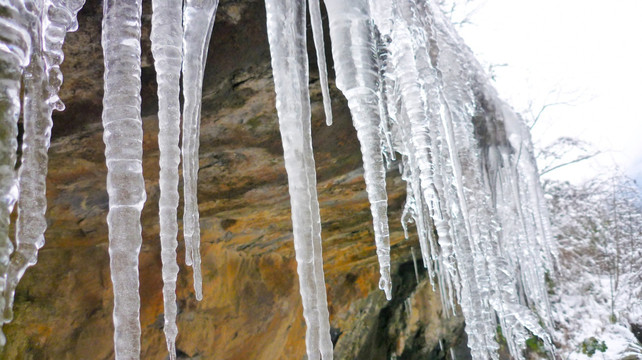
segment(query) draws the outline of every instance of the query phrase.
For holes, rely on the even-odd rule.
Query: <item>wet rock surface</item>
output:
[[[277,120],[266,32],[264,2],[249,1],[222,1],[211,41],[203,93],[199,186],[201,221],[204,301],[197,302],[193,294],[191,268],[185,267],[182,235],[179,231],[178,261],[181,268],[177,285],[179,334],[177,344],[180,359],[303,359],[305,355],[305,334],[292,239],[288,191]],[[89,2],[79,15],[80,30],[67,38],[62,97],[68,110],[55,114],[47,190],[49,199],[47,241],[39,255],[38,264],[28,270],[16,292],[15,320],[4,327],[8,342],[2,354],[4,359],[113,359],[112,290],[109,269],[107,225],[105,219],[108,209],[101,121],[103,55],[100,46],[101,2]],[[361,154],[346,104],[340,93],[332,88],[335,125],[326,128],[316,74],[311,75],[313,135],[323,230],[324,264],[333,337],[337,359],[438,359],[450,356],[438,346],[441,339],[446,348],[462,344],[463,318],[442,316],[440,301],[424,275],[416,280],[409,248],[419,246],[415,238],[405,241],[399,220],[405,197],[405,185],[395,169],[388,173],[389,208],[395,288],[393,301],[388,302],[377,287],[379,275],[369,208],[361,168]],[[158,164],[156,84],[149,42],[150,3],[144,2],[143,75],[144,172],[148,197],[142,216],[143,244],[140,256],[142,359],[163,359],[167,356],[163,331],[162,289],[158,215]]]

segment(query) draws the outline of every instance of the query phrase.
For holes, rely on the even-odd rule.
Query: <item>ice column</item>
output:
[[[373,219],[374,231],[381,276],[379,287],[384,291],[388,300],[392,298],[392,286],[390,276],[390,249],[387,213],[387,198],[385,177],[386,173],[383,160],[380,131],[379,86],[379,71],[376,60],[376,42],[368,1],[364,0],[347,1],[339,0],[327,0],[325,4],[327,9],[332,40],[332,49],[337,79],[337,86],[346,96],[361,148],[364,166],[364,176]]]
[[[102,41],[105,63],[103,111],[104,140],[106,147],[105,154],[108,171],[107,178],[107,189],[109,197],[109,211],[107,219],[109,230],[109,247],[111,274],[114,291],[114,305],[115,351],[116,359],[138,359],[140,351],[140,337],[141,331],[139,319],[140,298],[138,293],[139,285],[138,257],[142,241],[140,216],[146,197],[142,167],[142,124],[140,112],[141,97],[140,66],[141,0],[104,0]]]
[[[311,120],[308,85],[308,62],[305,35],[305,4],[296,0],[266,0],[268,36],[272,58],[272,64],[276,94],[276,103],[284,152],[285,163],[288,179],[291,202],[293,230],[298,273],[306,326],[306,346],[308,359],[333,359],[333,349],[329,331],[329,322],[322,263],[319,206],[316,193],[316,176],[312,148],[310,125]]]
[[[178,187],[179,179],[180,150],[178,146],[180,130],[180,77],[182,58],[182,0],[153,0],[152,5],[153,10],[151,39],[157,77],[159,105],[159,131],[158,140],[160,152],[160,191],[159,208],[161,251],[164,307],[164,329],[170,360],[176,359],[175,341],[178,331],[176,323],[177,312],[176,297],[176,282],[179,269],[177,264],[176,255],[178,226],[177,219],[177,210],[179,199]]]
[[[183,159],[184,195],[184,207],[183,224],[185,244],[186,264],[193,266],[194,276],[194,286],[197,300],[202,300],[202,284],[200,250],[200,231],[197,192],[197,180],[199,164],[199,146],[202,84],[209,43],[218,5],[218,0],[185,0],[183,15],[184,30],[183,37],[183,94],[184,98],[182,151]]]
[[[18,216],[16,226],[16,250],[11,259],[7,279],[7,286],[3,295],[6,303],[5,318],[10,320],[13,316],[12,309],[14,292],[26,269],[36,263],[38,250],[45,244],[44,233],[47,226],[45,216],[47,206],[46,191],[46,179],[52,122],[52,110],[63,110],[64,106],[57,95],[62,82],[62,74],[59,67],[64,58],[62,47],[66,33],[77,29],[76,14],[84,4],[84,0],[55,1],[33,2],[34,21],[31,27],[32,54],[30,63],[25,71],[24,82],[25,87],[24,104],[24,129],[22,149],[22,161],[19,170],[19,184],[20,192],[18,204]]]
[[[8,234],[9,230],[10,216],[18,195],[18,190],[15,173],[17,142],[17,123],[20,112],[20,95],[22,71],[29,62],[31,49],[30,30],[36,20],[33,14],[28,13],[22,0],[5,0],[0,3],[2,10],[0,17],[0,179],[0,292],[5,293],[10,254],[13,250],[13,245]],[[4,345],[6,339],[0,331],[0,345]],[[7,305],[3,296],[0,302],[2,310]],[[3,310],[2,323],[7,321]]]

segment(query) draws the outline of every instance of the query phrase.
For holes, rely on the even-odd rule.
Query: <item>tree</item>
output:
[[[623,175],[615,175],[607,178],[596,178],[579,185],[547,179],[544,184],[552,224],[559,251],[559,273],[554,283],[552,301],[554,317],[556,324],[556,337],[562,348],[568,350],[575,348],[585,340],[580,334],[586,334],[588,328],[595,332],[591,336],[603,336],[608,331],[620,335],[624,333],[631,347],[639,346],[630,330],[642,317],[642,196],[635,181]]]

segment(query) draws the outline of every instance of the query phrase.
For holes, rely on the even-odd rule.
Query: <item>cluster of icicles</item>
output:
[[[431,1],[395,0],[326,0],[337,86],[346,96],[361,147],[367,193],[370,200],[381,276],[380,287],[390,300],[392,293],[385,176],[388,166],[398,166],[408,190],[402,220],[405,229],[415,224],[423,262],[433,286],[439,289],[444,308],[451,314],[461,309],[465,317],[468,343],[474,359],[498,358],[498,325],[513,357],[520,359],[525,339],[535,335],[552,351],[546,328],[550,326],[544,274],[553,264],[550,235],[528,131],[514,112],[500,101],[468,48],[464,46],[446,18]],[[46,199],[45,184],[52,111],[64,108],[57,96],[62,80],[59,67],[65,33],[77,29],[76,16],[84,0],[0,0],[0,91],[0,197],[0,304],[3,322],[10,322],[14,290],[25,269],[36,262],[37,250],[44,245]],[[182,152],[185,202],[183,223],[187,264],[193,267],[196,298],[202,299],[199,246],[200,235],[196,189],[197,182],[200,110],[203,71],[218,0],[154,0],[151,41],[158,82],[160,169],[160,231],[166,340],[171,360],[175,358],[176,316],[178,169]],[[146,198],[142,168],[142,142],[140,62],[141,0],[105,0],[102,38],[105,60],[105,86],[103,119],[107,166],[109,249],[114,296],[115,358],[132,359],[140,357],[138,254],[142,243],[140,216]],[[266,0],[267,22],[279,119],[291,200],[294,241],[305,320],[307,359],[331,359],[333,354],[322,262],[321,224],[311,137],[308,61],[306,47],[306,2],[298,0]],[[319,0],[308,0],[308,5],[328,126],[332,121]],[[21,105],[21,85],[24,129],[21,165],[16,175],[17,126]],[[9,216],[18,201],[15,248],[8,235]],[[183,77],[182,150],[178,148],[181,116],[179,97],[181,72]]]

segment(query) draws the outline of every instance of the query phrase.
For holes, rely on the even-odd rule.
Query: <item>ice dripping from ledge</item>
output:
[[[521,359],[525,340],[532,335],[539,337],[552,353],[552,348],[546,327],[550,326],[548,304],[544,283],[544,273],[552,268],[550,233],[528,131],[517,115],[499,99],[471,52],[462,42],[447,19],[431,1],[356,0],[352,1],[326,0],[337,86],[347,99],[362,150],[366,187],[371,206],[381,277],[380,285],[389,299],[392,292],[385,178],[387,161],[400,157],[402,177],[409,184],[403,220],[404,228],[414,222],[418,235],[422,258],[432,281],[439,289],[445,309],[454,313],[458,303],[466,319],[469,346],[475,359],[498,359],[497,333],[499,325],[513,358]],[[284,70],[278,67],[278,59],[305,50],[304,29],[301,25],[278,43],[271,40],[278,108],[287,103],[308,104],[306,83],[301,80],[300,91],[285,92],[277,80]],[[272,0],[268,8],[290,8],[294,5],[285,1]],[[311,157],[311,148],[303,148],[285,156]],[[296,207],[293,202],[293,219],[308,211],[311,207]],[[314,288],[314,279],[300,275],[301,285]],[[289,115],[279,109],[281,123]],[[304,187],[290,180],[291,189]],[[313,228],[312,224],[306,223],[308,234]],[[316,354],[316,347],[307,350]],[[314,340],[308,346],[318,346]]]

